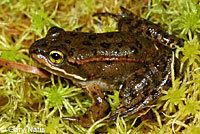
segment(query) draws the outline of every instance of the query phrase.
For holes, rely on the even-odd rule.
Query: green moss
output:
[[[109,124],[98,121],[88,129],[83,128],[79,125],[60,120],[61,117],[70,116],[77,114],[83,114],[91,104],[91,100],[83,92],[80,88],[69,86],[67,80],[61,80],[59,77],[57,81],[54,81],[53,76],[49,79],[44,79],[37,76],[15,70],[15,69],[10,70],[3,67],[0,68],[0,132],[8,132],[9,127],[13,126],[13,130],[17,130],[21,128],[34,127],[43,128],[48,133],[85,133],[104,132],[121,134],[122,133],[157,133],[161,134],[182,133],[191,133],[195,134],[200,132],[199,122],[200,106],[199,100],[200,90],[200,47],[199,43],[200,23],[200,5],[198,0],[148,0],[147,6],[144,1],[138,0],[134,2],[130,0],[111,0],[103,2],[99,0],[70,0],[66,1],[62,0],[58,1],[50,0],[46,1],[36,0],[32,1],[28,0],[0,0],[0,57],[6,59],[27,64],[34,65],[28,55],[28,48],[36,39],[41,38],[46,35],[48,28],[54,25],[64,28],[66,30],[75,30],[80,29],[85,32],[107,32],[116,30],[116,22],[112,18],[104,17],[100,19],[91,15],[97,12],[107,11],[117,13],[121,13],[120,8],[121,5],[138,14],[162,26],[167,31],[183,39],[182,46],[177,46],[176,56],[181,62],[180,77],[172,81],[173,85],[168,91],[163,91],[163,95],[148,113],[144,116],[137,114],[125,119],[119,119],[115,122]],[[119,92],[114,91],[114,95],[108,95],[112,110],[116,109],[119,105]],[[145,12],[141,9],[146,6]]]
[[[119,95],[120,92],[115,90],[113,92],[115,93],[112,95],[108,95],[108,101],[110,105],[112,111],[117,110],[117,108],[118,108],[120,104]]]

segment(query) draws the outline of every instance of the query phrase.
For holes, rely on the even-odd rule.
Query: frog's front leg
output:
[[[121,101],[121,102],[123,106],[118,110],[111,113],[111,117],[104,122],[108,122],[116,120],[118,116],[121,117],[126,117],[135,114],[135,113],[140,111],[153,103],[161,95],[161,91],[163,90],[167,90],[171,85],[171,59],[167,59],[167,57],[163,59],[161,59],[157,62],[150,64],[149,67],[145,67],[140,69],[129,76],[125,82],[120,93]]]
[[[100,119],[105,116],[105,114],[108,110],[109,106],[107,101],[106,100],[103,92],[102,92],[100,87],[95,83],[96,84],[89,85],[83,88],[86,89],[87,94],[92,98],[93,102],[92,106],[88,108],[88,109],[84,115],[83,116],[71,117],[64,117],[61,119],[66,120],[67,120],[71,121],[76,122],[82,126],[85,127],[89,127],[94,123],[92,122]]]

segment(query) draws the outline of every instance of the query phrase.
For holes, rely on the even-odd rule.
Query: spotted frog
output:
[[[114,89],[120,90],[120,98],[121,106],[118,110],[111,112],[110,117],[104,121],[106,122],[115,121],[119,115],[119,117],[126,117],[134,114],[155,102],[161,94],[161,90],[168,90],[171,85],[171,70],[172,58],[171,54],[174,50],[174,46],[179,44],[179,39],[171,35],[169,35],[158,26],[149,21],[135,15],[121,6],[122,14],[104,13],[98,13],[94,16],[112,16],[118,23],[118,32],[96,33],[77,32],[71,31],[65,31],[61,28],[55,27],[50,28],[45,38],[43,38],[34,42],[29,50],[31,57],[37,61],[43,68],[54,74],[71,80],[76,86],[80,87],[92,98],[93,102],[92,106],[88,108],[87,112],[83,116],[65,117],[62,119],[76,122],[84,127],[90,127],[94,121],[98,120],[103,117],[109,112],[109,105],[106,99],[106,92],[111,91]],[[175,61],[175,70],[177,70],[179,66],[177,58]]]

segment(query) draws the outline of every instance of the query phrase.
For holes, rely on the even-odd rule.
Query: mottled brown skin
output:
[[[169,36],[166,32],[162,32],[159,27],[144,19],[137,17],[129,11],[121,7],[123,14],[119,15],[108,13],[99,13],[95,15],[108,15],[114,17],[118,22],[119,32],[99,33],[89,33],[65,31],[63,29],[56,27],[50,28],[45,38],[37,41],[30,46],[30,55],[44,67],[44,68],[53,73],[71,80],[76,85],[84,89],[89,96],[93,99],[93,104],[83,116],[69,117],[62,118],[64,119],[77,122],[84,127],[88,127],[92,125],[92,120],[96,121],[104,116],[107,111],[108,113],[109,106],[104,94],[104,92],[121,88],[120,93],[120,99],[123,106],[116,111],[112,112],[110,118],[104,121],[108,122],[116,120],[117,116],[122,117],[126,117],[139,111],[151,104],[161,95],[161,90],[167,90],[171,85],[171,64],[172,60],[171,53],[173,50],[169,47],[173,47],[176,44],[178,44],[178,40],[173,36]],[[64,55],[64,60],[58,64],[51,62],[49,55],[52,50],[61,51]],[[177,70],[178,68],[178,60],[175,59],[175,64]],[[167,42],[163,43],[160,39],[166,38]],[[128,19],[131,23],[126,23]],[[135,24],[139,22],[142,24]],[[149,29],[151,30],[149,35]],[[152,28],[154,32],[152,33]]]

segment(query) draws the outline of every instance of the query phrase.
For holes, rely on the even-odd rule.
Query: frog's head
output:
[[[56,75],[57,75],[70,79],[85,80],[87,79],[82,77],[83,73],[78,69],[77,65],[70,63],[66,60],[67,58],[67,53],[66,44],[64,43],[64,39],[66,35],[66,32],[62,29],[57,27],[54,27],[50,28],[45,38],[43,38],[34,42],[31,46],[29,50],[30,56],[40,64],[42,68],[43,68]]]

